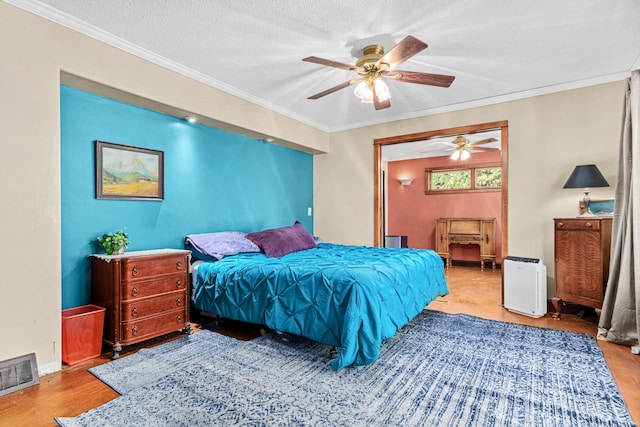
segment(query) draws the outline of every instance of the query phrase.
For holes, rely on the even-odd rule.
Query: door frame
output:
[[[382,147],[389,145],[413,142],[450,135],[469,134],[495,129],[501,129],[501,157],[502,177],[501,200],[502,246],[499,263],[508,255],[508,120],[500,121],[456,127],[375,139],[374,143],[374,246],[381,246],[384,241],[384,193]]]

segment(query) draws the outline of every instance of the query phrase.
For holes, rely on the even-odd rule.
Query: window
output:
[[[457,168],[446,167],[440,168],[425,168],[426,194],[437,194],[463,192],[500,191],[502,182],[502,170],[500,164],[486,164],[482,165],[474,165]]]

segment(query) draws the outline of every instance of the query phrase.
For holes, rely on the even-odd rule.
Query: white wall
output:
[[[614,182],[624,83],[619,82],[497,105],[336,133],[330,135],[222,92],[4,3],[0,2],[0,175],[0,233],[4,241],[0,253],[3,278],[0,283],[3,305],[0,315],[0,361],[35,351],[41,373],[56,370],[60,365],[60,173],[59,88],[61,71],[182,111],[191,112],[248,132],[268,135],[312,152],[329,152],[314,157],[315,232],[329,241],[354,244],[373,244],[373,139],[382,137],[506,119],[510,124],[509,211],[509,245],[511,254],[539,257],[552,266],[552,217],[576,215],[580,191],[560,189],[575,165],[596,162],[609,182]],[[612,189],[593,191],[592,197],[610,197]]]

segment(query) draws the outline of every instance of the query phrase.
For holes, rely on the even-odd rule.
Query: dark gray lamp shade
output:
[[[608,183],[594,163],[589,165],[582,165],[576,166],[563,188],[582,188],[584,191],[583,203],[585,211],[584,215],[593,215],[589,208],[590,204],[589,188],[600,187],[609,187]]]
[[[576,166],[563,188],[585,188],[606,187],[610,186],[595,164],[588,165],[582,165]]]

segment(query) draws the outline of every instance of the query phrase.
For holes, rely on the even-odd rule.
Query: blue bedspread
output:
[[[224,258],[220,261],[202,264],[198,267],[193,297],[196,308],[236,320],[265,325],[274,330],[300,335],[322,343],[339,347],[338,357],[332,361],[332,367],[337,370],[348,366],[370,364],[378,358],[382,341],[393,336],[396,331],[420,312],[431,300],[448,293],[442,260],[434,251],[402,248],[397,249],[321,244],[316,248],[292,253],[279,258],[270,258],[261,253],[243,253]]]

